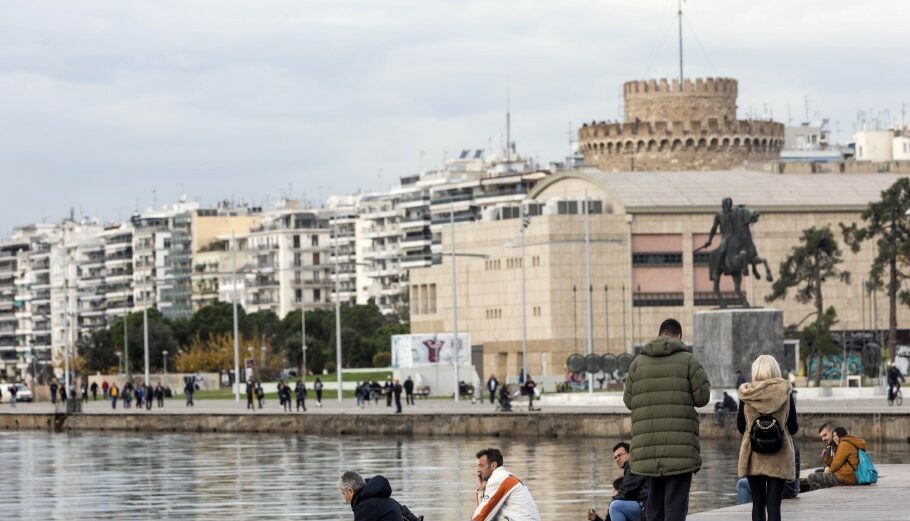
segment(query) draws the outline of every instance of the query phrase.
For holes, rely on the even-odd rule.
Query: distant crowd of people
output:
[[[304,380],[299,379],[293,389],[285,379],[279,381],[276,387],[279,404],[283,412],[291,412],[296,403],[296,412],[306,411],[306,401],[308,389]],[[257,408],[262,409],[265,402],[266,394],[260,381],[248,380],[246,384],[247,409],[255,412]],[[316,396],[316,406],[321,408],[324,384],[318,376],[313,384],[313,388]]]
[[[402,413],[401,396],[404,392],[407,405],[414,405],[414,382],[409,375],[403,384],[399,380],[388,377],[384,385],[380,385],[377,380],[359,382],[355,389],[355,394],[356,406],[362,409],[372,401],[374,405],[378,405],[380,398],[384,396],[386,407],[391,407],[394,401],[396,409],[395,413]]]

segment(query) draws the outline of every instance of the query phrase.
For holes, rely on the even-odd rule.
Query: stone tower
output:
[[[747,162],[760,162],[778,158],[784,139],[784,126],[771,120],[736,120],[737,80],[725,78],[707,78],[685,81],[681,86],[678,80],[657,80],[631,81],[624,84],[624,123],[594,122],[584,125],[579,131],[579,142],[587,164],[608,171],[646,170],[651,171],[684,170],[717,170],[733,168]]]

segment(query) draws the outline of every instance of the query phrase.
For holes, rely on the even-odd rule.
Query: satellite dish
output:
[[[569,356],[566,362],[566,365],[569,371],[573,373],[580,373],[584,372],[586,364],[585,358],[581,355],[576,353]]]
[[[594,354],[590,354],[585,357],[585,368],[586,372],[593,374],[599,372],[602,367],[602,360],[600,356]]]
[[[615,372],[618,368],[618,362],[616,356],[612,354],[606,354],[601,357],[602,361],[602,368],[605,373],[611,373]]]
[[[633,357],[627,353],[623,353],[618,356],[617,360],[619,372],[624,375],[628,373]]]

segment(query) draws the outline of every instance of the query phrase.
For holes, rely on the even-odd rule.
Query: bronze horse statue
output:
[[[767,260],[759,256],[753,241],[750,228],[758,219],[760,214],[742,205],[733,207],[731,198],[727,197],[722,201],[722,211],[717,213],[706,243],[696,251],[706,248],[710,245],[717,231],[721,231],[722,237],[720,246],[709,254],[710,277],[713,282],[713,291],[720,308],[726,308],[726,301],[721,297],[720,286],[721,276],[728,275],[733,278],[735,295],[739,305],[745,308],[751,307],[742,292],[741,284],[743,276],[749,275],[749,267],[756,279],[762,278],[757,267],[763,264],[765,271],[765,279],[772,282],[773,278]]]

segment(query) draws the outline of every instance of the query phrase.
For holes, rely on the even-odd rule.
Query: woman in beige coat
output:
[[[753,499],[752,521],[777,521],[781,520],[780,507],[785,483],[794,479],[796,474],[793,442],[792,437],[798,430],[797,416],[789,382],[781,377],[781,370],[776,360],[768,355],[761,355],[752,363],[752,381],[742,384],[738,390],[740,402],[737,423],[739,431],[743,434],[738,463],[738,475],[748,479]],[[771,415],[782,429],[782,445],[780,449],[770,454],[753,452],[750,441],[750,431],[755,420],[764,415]]]

